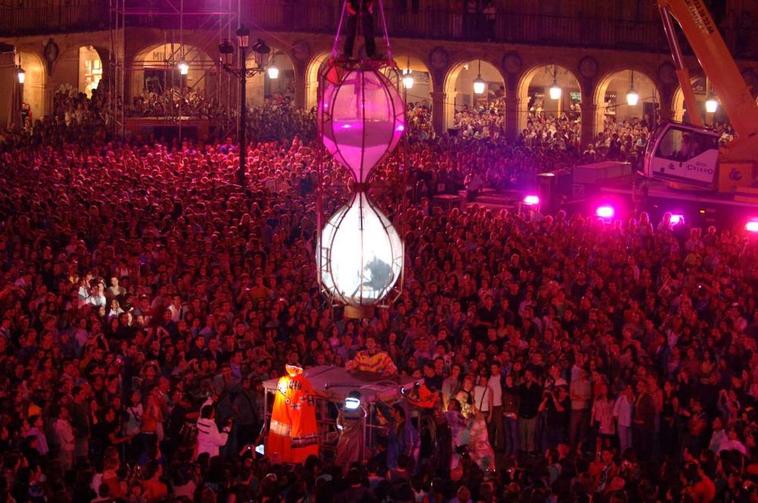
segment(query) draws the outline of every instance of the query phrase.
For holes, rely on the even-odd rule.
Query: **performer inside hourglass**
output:
[[[394,278],[394,274],[391,265],[375,256],[373,259],[364,266],[364,272],[368,274],[362,274],[362,280],[353,292],[352,297],[356,297],[361,289],[373,292],[382,292],[392,285]]]

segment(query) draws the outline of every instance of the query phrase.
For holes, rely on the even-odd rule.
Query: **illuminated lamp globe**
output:
[[[180,75],[184,76],[188,75],[189,70],[189,66],[187,62],[183,60],[182,60],[177,65]]]
[[[481,77],[481,75],[478,75],[476,79],[474,80],[473,87],[474,93],[478,95],[484,94],[484,93],[486,89],[486,83]]]
[[[343,67],[332,61],[322,72],[319,86],[318,123],[323,143],[330,155],[351,172],[356,182],[363,183],[367,180],[372,169],[390,154],[397,145],[405,130],[405,105],[397,88],[377,66]]]
[[[639,94],[635,91],[632,88],[626,95],[626,100],[628,105],[631,106],[635,106],[638,104],[639,100]]]
[[[549,91],[549,95],[550,99],[554,100],[558,100],[561,98],[562,94],[562,90],[558,85],[554,83],[550,88]]]
[[[402,82],[404,89],[408,90],[412,89],[415,83],[414,77],[412,75],[412,71],[410,70],[405,70],[403,73]]]
[[[269,79],[274,80],[278,79],[280,70],[279,72],[279,68],[273,65],[267,69],[267,74],[269,78]]]
[[[25,82],[26,72],[22,69],[24,68],[18,68],[17,73],[17,80],[19,84],[24,84]]]
[[[705,109],[707,113],[714,113],[717,111],[718,107],[718,102],[715,98],[711,97],[705,101]]]
[[[403,244],[397,232],[387,217],[370,203],[365,192],[358,191],[353,197],[349,204],[338,210],[325,225],[316,248],[316,259],[322,285],[335,300],[356,308],[369,308],[381,302],[391,290],[401,276],[403,265]]]

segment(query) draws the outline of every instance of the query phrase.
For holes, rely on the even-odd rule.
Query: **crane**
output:
[[[751,192],[750,187],[758,181],[758,106],[752,95],[713,20],[702,0],[657,0],[665,34],[672,53],[676,75],[682,90],[690,124],[670,122],[660,125],[652,135],[645,152],[643,174],[650,177],[723,192]],[[698,111],[689,75],[674,28],[673,19],[678,22],[706,76],[717,90],[719,98],[736,134],[735,139],[726,145],[719,146],[719,134],[705,127]]]

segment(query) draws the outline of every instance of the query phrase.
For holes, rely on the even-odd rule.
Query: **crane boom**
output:
[[[737,141],[741,143],[747,141],[758,142],[758,109],[752,95],[726,45],[716,25],[702,0],[658,0],[659,7],[673,16],[679,23],[703,70],[716,89],[722,105],[737,135]],[[691,84],[680,82],[683,89]]]

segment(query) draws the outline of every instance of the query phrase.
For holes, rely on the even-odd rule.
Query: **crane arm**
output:
[[[750,91],[705,5],[702,0],[657,0],[663,17],[664,11],[674,17],[680,25],[702,68],[717,90],[722,105],[738,137],[739,142],[758,141],[758,109]],[[687,102],[688,109],[693,106],[694,99],[689,81],[680,82]],[[686,68],[683,73],[677,67],[677,75],[680,79],[686,77]],[[672,45],[672,52],[677,53],[678,46]],[[670,44],[672,44],[671,36],[666,29]],[[664,15],[664,29],[667,22]],[[674,54],[675,64],[678,56]],[[692,112],[690,117],[698,114]]]

